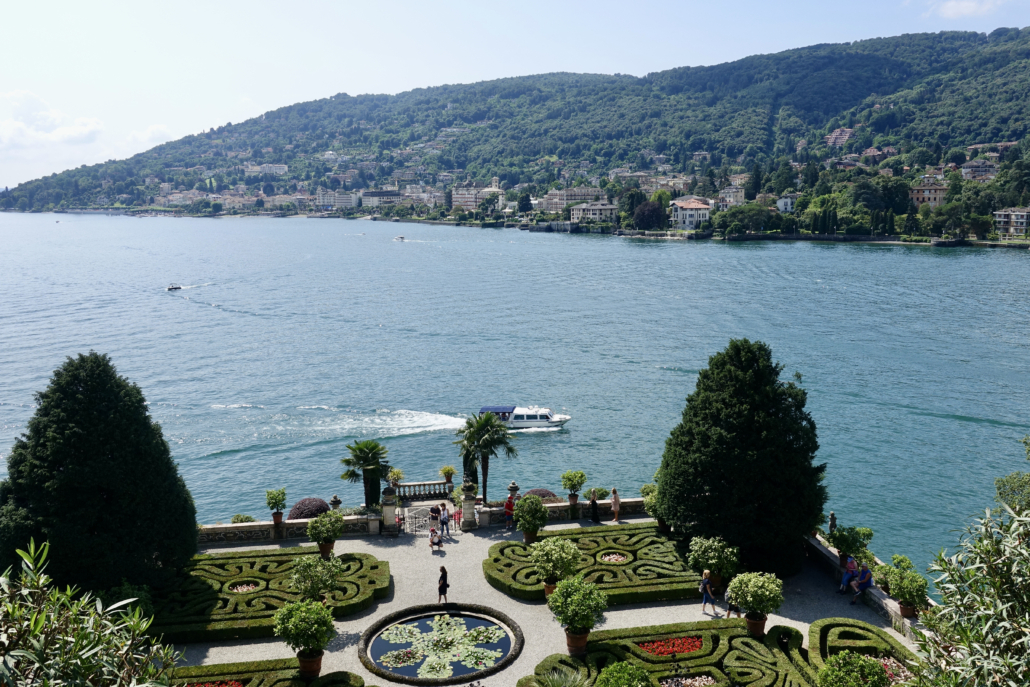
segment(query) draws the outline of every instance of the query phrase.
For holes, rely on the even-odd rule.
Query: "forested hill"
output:
[[[841,44],[819,45],[707,67],[683,67],[639,77],[559,73],[413,90],[397,95],[340,95],[281,108],[245,122],[225,125],[160,146],[124,161],[79,168],[24,184],[4,195],[0,203],[25,209],[89,203],[97,197],[104,179],[120,186],[115,189],[140,200],[139,186],[147,175],[183,181],[173,168],[225,169],[240,164],[286,163],[295,179],[319,177],[330,169],[314,156],[330,150],[349,155],[374,155],[386,171],[408,165],[424,180],[446,169],[462,169],[476,178],[496,176],[511,183],[549,180],[540,158],[560,159],[599,171],[642,162],[641,150],[665,154],[675,170],[686,170],[694,151],[710,151],[716,166],[724,159],[743,165],[794,155],[799,141],[807,141],[804,158],[826,157],[823,136],[839,127],[855,128],[856,135],[841,152],[891,145],[903,150],[1022,140],[1030,123],[1030,29],[997,29],[988,35],[969,32],[906,35]]]

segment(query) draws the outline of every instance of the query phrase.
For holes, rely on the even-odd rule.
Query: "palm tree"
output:
[[[363,482],[364,490],[365,506],[371,506],[380,504],[380,482],[385,480],[390,468],[386,460],[388,451],[385,446],[374,440],[365,440],[346,446],[350,453],[349,457],[341,459],[341,463],[348,468],[340,477],[352,483]]]
[[[508,428],[495,414],[489,412],[478,415],[468,416],[464,427],[455,432],[459,440],[452,443],[458,446],[463,465],[465,480],[478,484],[478,468],[482,466],[483,478],[482,490],[483,502],[487,501],[487,482],[490,458],[497,456],[498,450],[503,449],[506,458],[513,458],[517,456],[517,450],[511,443],[513,436],[508,432]]]

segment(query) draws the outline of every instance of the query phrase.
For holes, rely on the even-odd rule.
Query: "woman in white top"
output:
[[[619,512],[621,501],[616,489],[613,486],[610,499],[613,515],[612,522],[618,522],[619,518]]]

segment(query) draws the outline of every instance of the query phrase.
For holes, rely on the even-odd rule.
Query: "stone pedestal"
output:
[[[476,498],[474,492],[474,487],[471,483],[467,483],[463,486],[462,495],[462,515],[461,530],[466,531],[475,529],[479,526],[476,519],[475,506]]]
[[[391,486],[387,486],[382,493],[383,527],[383,533],[388,536],[397,536],[399,533],[399,528],[396,524],[398,500],[396,496],[396,490]]]

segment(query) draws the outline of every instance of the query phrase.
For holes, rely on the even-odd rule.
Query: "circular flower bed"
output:
[[[627,561],[627,556],[619,553],[609,553],[600,556],[600,561],[608,563],[619,563]]]
[[[682,653],[691,653],[701,649],[703,642],[700,637],[690,636],[660,640],[637,644],[641,649],[646,652],[656,656],[667,656]]]
[[[246,593],[254,591],[258,588],[258,584],[248,583],[240,584],[230,587],[229,590],[234,593]]]
[[[396,682],[431,685],[465,684],[502,670],[517,658],[523,648],[523,635],[517,625],[505,615],[485,607],[466,604],[419,605],[394,613],[384,618],[363,633],[359,646],[359,658],[366,669],[378,676]]]

